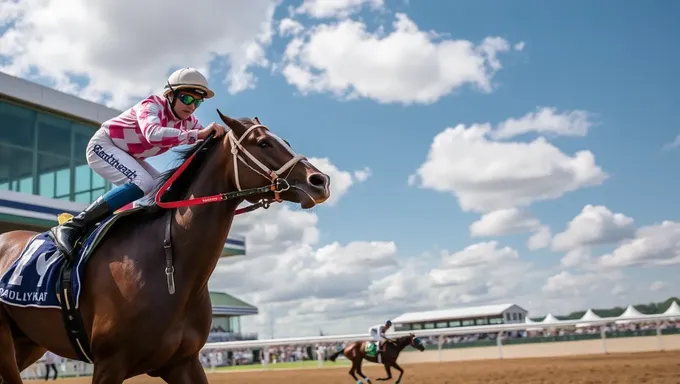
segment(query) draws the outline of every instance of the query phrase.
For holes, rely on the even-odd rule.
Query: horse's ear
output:
[[[239,137],[244,133],[246,129],[244,125],[239,121],[232,118],[221,113],[219,109],[216,109],[221,120],[235,133],[237,137]]]
[[[255,115],[254,120],[256,123],[261,125],[261,123],[257,116],[256,117]]]

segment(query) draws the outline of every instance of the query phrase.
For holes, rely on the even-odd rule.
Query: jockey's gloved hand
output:
[[[206,138],[211,134],[209,133],[215,132],[214,138],[215,137],[220,137],[225,134],[226,130],[226,129],[223,125],[213,122],[206,127],[200,130],[199,131],[197,135],[198,139],[202,140]]]

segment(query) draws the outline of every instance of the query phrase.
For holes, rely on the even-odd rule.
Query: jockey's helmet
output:
[[[387,326],[391,326],[392,324],[391,320],[386,320],[385,325]]]
[[[175,71],[168,77],[166,86],[165,84],[163,95],[166,96],[170,93],[183,89],[201,96],[207,99],[214,97],[214,93],[208,86],[208,82],[204,75],[194,68],[190,67],[185,67]]]

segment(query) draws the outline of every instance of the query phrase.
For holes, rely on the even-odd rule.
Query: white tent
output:
[[[630,322],[624,319],[634,318],[638,318],[643,317],[645,316],[636,309],[631,305],[629,305],[624,312],[620,316],[615,319],[617,319],[616,323],[619,324],[626,324]]]
[[[525,323],[528,324],[538,324],[541,322],[537,322],[532,320],[527,316],[525,318]],[[525,330],[530,331],[539,331],[543,329],[544,328],[535,328],[531,327],[533,328],[528,328]]]
[[[588,309],[580,319],[582,321],[589,321],[598,320],[602,318],[596,314],[590,309]],[[577,325],[577,327],[589,327],[593,325],[589,323],[585,323]]]
[[[545,317],[545,319],[540,322],[543,324],[552,324],[559,323],[560,321],[550,313]]]
[[[677,315],[679,318],[680,316],[680,305],[678,305],[677,301],[673,301],[671,305],[669,307],[664,313],[664,315]]]

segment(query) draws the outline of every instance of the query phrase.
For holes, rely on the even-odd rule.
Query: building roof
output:
[[[0,94],[48,109],[77,117],[91,122],[95,124],[99,124],[107,120],[120,114],[121,111],[68,94],[21,78],[16,77],[0,72]]]
[[[523,312],[528,312],[515,304],[495,304],[493,305],[488,305],[471,307],[457,308],[438,310],[405,313],[392,320],[393,323],[407,323],[453,319],[473,318],[478,317],[499,315],[512,307],[516,307]]]
[[[214,292],[210,292],[210,297],[214,314],[219,315],[240,315],[255,314],[259,313],[258,308],[235,297],[226,293],[213,291]]]

